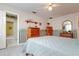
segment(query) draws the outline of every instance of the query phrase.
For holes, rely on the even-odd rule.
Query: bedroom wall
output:
[[[5,24],[6,26],[5,21],[6,21],[5,18],[5,12],[1,11],[0,12],[0,49],[6,48],[6,42],[5,29]]]
[[[14,8],[8,5],[2,4],[0,4],[0,10],[3,10],[9,12],[7,11],[15,13],[19,15],[19,42],[21,43],[26,41],[26,35],[27,37],[26,32],[28,31],[26,31],[29,26],[34,27],[36,26],[34,24],[28,24],[24,21],[27,20],[32,19],[32,21],[41,22],[42,23],[41,27],[40,25],[36,25],[41,28],[39,29],[43,30],[45,29],[45,20],[38,16],[34,14],[26,12],[19,10],[16,8]]]
[[[77,38],[77,34],[78,26],[78,22],[79,12],[75,13],[74,13],[62,16],[54,19],[48,20],[48,21],[53,27],[54,31],[54,35],[59,36],[59,34],[62,29],[62,23],[66,20],[71,20],[73,24],[72,26],[73,30],[73,31],[75,34],[74,33],[74,38]]]

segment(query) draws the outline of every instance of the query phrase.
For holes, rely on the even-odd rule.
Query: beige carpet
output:
[[[22,52],[23,48],[23,45],[19,45],[21,46],[16,46],[3,49],[0,50],[0,56],[25,56],[25,53]]]

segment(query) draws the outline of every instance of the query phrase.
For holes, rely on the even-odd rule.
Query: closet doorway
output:
[[[6,45],[7,47],[11,47],[17,45],[17,15],[11,14],[12,13],[7,13],[6,16]]]

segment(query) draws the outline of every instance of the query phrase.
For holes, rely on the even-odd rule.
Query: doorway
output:
[[[7,47],[11,47],[17,45],[17,16],[12,14],[8,14],[7,12],[6,17],[6,45]]]

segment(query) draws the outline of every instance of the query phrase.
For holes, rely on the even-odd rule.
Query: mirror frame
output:
[[[64,25],[63,27],[64,23],[65,22],[68,21],[71,22],[71,26],[72,24],[71,28],[73,32],[73,24],[71,20],[66,20],[64,21],[63,20],[62,27],[62,31],[64,31],[64,27],[63,29]]]

